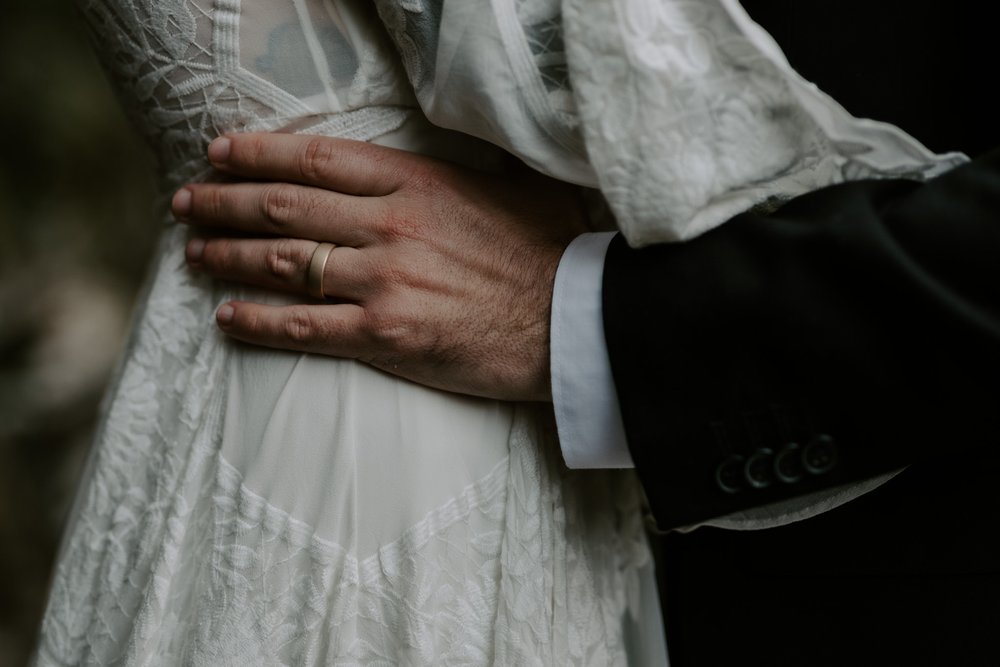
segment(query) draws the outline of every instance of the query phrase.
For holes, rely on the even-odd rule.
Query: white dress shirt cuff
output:
[[[602,288],[604,259],[614,232],[582,234],[569,244],[560,261],[555,280],[552,303],[551,330],[551,365],[552,393],[559,438],[564,459],[569,468],[634,468],[627,445],[605,340],[602,313]]]

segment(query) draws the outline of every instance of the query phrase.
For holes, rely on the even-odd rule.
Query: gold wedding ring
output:
[[[313,297],[317,299],[325,299],[326,296],[324,292],[323,279],[327,262],[332,251],[336,246],[331,243],[319,243],[312,254],[307,275],[307,285],[308,293]]]

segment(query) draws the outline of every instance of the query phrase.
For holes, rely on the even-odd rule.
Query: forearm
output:
[[[632,250],[619,240],[611,245],[605,270],[604,301],[606,335],[630,449],[661,527],[682,525],[877,475],[948,449],[978,444],[995,433],[1000,420],[991,406],[1000,394],[1000,304],[993,294],[1000,283],[1000,154],[995,153],[926,185],[897,181],[863,182],[842,185],[799,198],[772,216],[743,215],[689,244]],[[794,441],[801,450],[823,435],[833,438],[839,458],[830,470],[785,483],[773,473],[774,457]],[[756,454],[754,472],[727,491],[715,479],[721,463],[743,456],[739,469]]]

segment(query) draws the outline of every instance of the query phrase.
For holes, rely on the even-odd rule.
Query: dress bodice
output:
[[[396,51],[376,16],[374,6],[360,0],[326,1],[320,0],[80,0],[100,55],[131,118],[157,155],[168,188],[198,176],[208,167],[203,158],[206,144],[221,133],[237,131],[303,131],[367,139],[398,127],[416,104]]]

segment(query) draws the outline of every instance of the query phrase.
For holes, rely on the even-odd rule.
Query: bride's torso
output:
[[[484,166],[499,160],[499,150],[471,138],[434,127],[420,113],[395,50],[369,3],[321,0],[124,2],[117,0],[84,5],[106,64],[134,121],[158,155],[164,189],[168,192],[185,181],[214,177],[203,155],[208,142],[221,133],[239,131],[290,131],[353,137]],[[225,371],[197,391],[226,394],[220,453],[246,489],[312,527],[317,535],[364,559],[495,470],[506,457],[513,416],[511,405],[448,394],[401,381],[357,362],[224,343]],[[280,302],[290,298],[234,286],[217,286],[190,274],[191,283],[205,289],[205,300],[215,303],[234,297]],[[182,244],[186,235],[180,230],[168,230],[164,245]]]
[[[218,664],[368,662],[431,664],[621,662],[627,589],[636,601],[636,570],[647,559],[633,478],[625,475],[570,475],[562,468],[546,410],[444,393],[400,380],[357,362],[250,347],[226,339],[214,325],[213,311],[222,300],[239,297],[278,301],[290,298],[217,283],[187,270],[182,253],[189,232],[164,215],[163,236],[63,545],[46,619],[39,662]],[[421,116],[397,53],[370,3],[350,0],[80,0],[98,48],[126,107],[159,158],[164,194],[189,181],[215,177],[203,156],[207,144],[220,133],[240,131],[294,131],[370,140],[487,166],[500,158],[495,147],[432,126]]]

